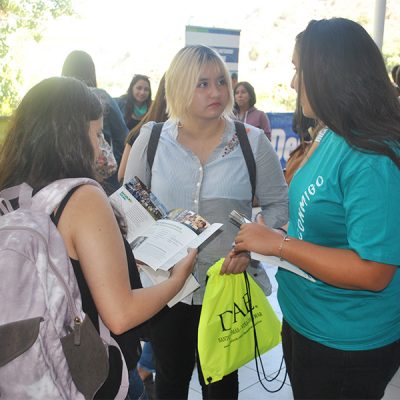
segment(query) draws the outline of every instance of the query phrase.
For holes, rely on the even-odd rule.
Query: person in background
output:
[[[116,162],[119,165],[122,155],[125,141],[128,131],[120,111],[117,104],[109,94],[103,89],[97,87],[97,82],[95,65],[91,56],[86,52],[79,50],[74,50],[65,59],[62,69],[62,76],[73,77],[80,80],[93,90],[100,99],[104,108],[103,127],[103,133],[106,140],[111,145]],[[106,179],[106,184],[107,190],[111,193],[119,187],[116,171],[112,176]]]
[[[219,259],[229,254],[237,229],[229,220],[229,214],[234,208],[251,219],[252,209],[252,195],[251,182],[232,118],[233,94],[230,77],[225,63],[213,49],[201,45],[184,47],[175,56],[166,73],[165,81],[167,110],[169,117],[163,126],[151,171],[147,161],[147,148],[154,121],[143,125],[139,136],[132,146],[124,178],[125,183],[135,175],[145,183],[168,209],[181,208],[194,211],[210,222],[224,223],[222,231],[201,248],[198,255],[195,274],[201,287],[184,301],[162,311],[152,321],[152,342],[156,365],[156,394],[159,399],[187,399],[191,377],[196,361],[204,399],[236,399],[238,395],[238,375],[236,370],[219,381],[206,386],[197,357],[197,331],[205,288],[207,270]],[[256,194],[260,201],[262,212],[271,227],[279,227],[287,222],[287,188],[276,152],[262,131],[250,125],[244,125],[257,166]],[[237,256],[226,258],[222,273],[240,273],[247,269],[250,259],[246,252]]]
[[[235,102],[234,107],[234,113],[238,120],[247,123],[263,130],[268,139],[271,139],[271,132],[270,123],[266,113],[257,109],[255,106],[256,102],[256,96],[254,88],[250,83],[245,81],[237,83],[234,89],[234,98]]]
[[[235,249],[239,252],[246,250],[279,257],[294,264],[313,276],[317,281],[310,281],[283,269],[277,269],[278,299],[283,314],[282,341],[285,362],[295,399],[379,399],[384,396],[385,388],[400,366],[400,230],[400,105],[388,76],[382,55],[371,37],[359,24],[342,17],[311,22],[297,37],[292,58],[295,70],[292,86],[297,92],[299,105],[306,117],[317,119],[327,127],[324,135],[308,153],[308,159],[293,177],[289,190],[289,231],[285,236],[261,224],[244,224],[235,239]]]
[[[126,166],[131,149],[134,142],[137,138],[140,132],[141,127],[146,123],[150,121],[163,122],[167,120],[165,93],[165,73],[161,78],[155,98],[146,114],[132,130],[128,134],[123,154],[118,172],[118,179],[121,183],[124,177]],[[147,341],[143,345],[143,349],[142,354],[138,362],[137,368],[139,375],[143,382],[150,400],[155,399],[153,373],[155,372],[153,351],[151,342]]]
[[[130,330],[150,318],[162,308],[179,292],[192,270],[196,252],[192,249],[183,260],[176,264],[169,279],[150,288],[131,290],[130,282],[136,269],[135,262],[129,245],[122,234],[106,194],[100,188],[90,185],[82,185],[68,195],[54,214],[54,220],[63,239],[75,273],[81,294],[83,309],[98,330],[98,314],[113,334],[120,345],[129,369],[136,371],[138,337]],[[0,151],[0,190],[26,182],[36,191],[58,179],[78,177],[95,178],[94,163],[99,152],[98,143],[103,123],[101,103],[95,94],[83,83],[73,78],[54,77],[44,80],[28,91],[15,112],[6,140]],[[110,351],[109,356],[110,369],[109,376],[97,394],[98,398],[112,399],[119,390],[121,357]]]
[[[231,77],[232,88],[236,88],[235,87],[238,81],[238,74],[236,72],[232,72]]]
[[[118,180],[121,182],[124,176],[127,162],[131,148],[139,133],[142,126],[146,123],[150,121],[163,122],[167,120],[168,116],[166,112],[165,87],[165,73],[160,81],[158,89],[155,98],[150,107],[146,115],[142,119],[129,133],[126,139],[126,142],[118,172]]]
[[[119,107],[123,115],[126,124],[129,130],[132,130],[142,119],[148,111],[152,101],[151,87],[149,77],[145,75],[136,74],[133,77],[128,88],[127,93],[116,99]]]
[[[154,400],[156,399],[154,378],[153,375],[155,372],[154,357],[151,342],[145,341],[143,345],[141,356],[137,364],[137,369],[138,375],[142,381],[147,395],[149,400]]]

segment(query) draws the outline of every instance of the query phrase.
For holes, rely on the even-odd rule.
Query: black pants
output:
[[[201,310],[201,306],[179,303],[173,307],[162,310],[152,321],[152,342],[156,366],[156,391],[158,399],[187,399],[190,382],[196,361],[199,374],[199,380],[202,387],[203,399],[238,399],[238,375],[237,371],[225,376],[221,381],[205,386],[197,355],[197,332]]]
[[[344,351],[324,346],[306,338],[291,328],[287,322],[283,320],[282,333],[282,343],[284,356],[289,377],[291,382],[293,393],[295,399],[378,399],[382,398],[386,387],[400,366],[400,340],[386,346],[372,350],[358,351]]]

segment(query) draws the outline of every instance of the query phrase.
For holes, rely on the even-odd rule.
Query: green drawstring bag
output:
[[[262,290],[248,273],[244,272],[240,274],[220,275],[220,270],[224,259],[221,259],[208,269],[208,277],[198,329],[198,350],[200,363],[206,384],[215,382],[246,364],[253,359],[271,349],[281,342],[281,324]]]

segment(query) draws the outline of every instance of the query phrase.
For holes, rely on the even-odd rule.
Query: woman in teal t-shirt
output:
[[[276,277],[279,284],[278,297],[283,315],[282,341],[285,360],[295,398],[364,398],[382,398],[387,385],[400,365],[400,194],[400,105],[387,74],[381,53],[367,32],[357,23],[341,18],[311,22],[297,37],[293,58],[295,73],[291,84],[298,94],[298,102],[305,116],[321,120],[327,127],[322,138],[313,144],[304,163],[294,176],[289,190],[290,216],[288,235],[270,229],[261,223],[243,225],[236,239],[235,253],[246,250],[280,257],[298,266],[315,278],[314,282],[280,268]]]

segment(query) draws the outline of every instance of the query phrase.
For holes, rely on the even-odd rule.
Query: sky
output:
[[[286,91],[292,75],[291,54],[296,34],[304,29],[310,19],[337,16],[351,17],[349,4],[362,4],[362,17],[372,18],[375,0],[184,0],[141,0],[115,0],[111,2],[100,0],[72,0],[76,16],[59,18],[42,27],[43,40],[38,43],[16,37],[15,47],[16,61],[22,69],[24,78],[23,93],[36,83],[49,76],[59,75],[65,58],[70,51],[78,49],[87,51],[95,61],[99,86],[109,91],[112,96],[119,96],[125,92],[134,73],[150,75],[154,93],[159,81],[176,52],[185,45],[185,26],[191,25],[235,29],[241,30],[239,60],[239,80],[247,80],[254,84],[260,101],[274,90],[279,97],[279,90]],[[272,107],[266,103],[265,107]]]
[[[32,75],[58,73],[67,54],[72,50],[81,49],[91,54],[96,64],[98,80],[112,89],[117,78],[112,74],[113,69],[123,75],[119,80],[129,80],[134,73],[141,73],[153,76],[157,84],[175,53],[185,45],[185,25],[195,25],[225,28],[240,29],[247,13],[264,6],[267,0],[250,0],[251,6],[245,6],[245,2],[220,0],[186,0],[152,1],[116,0],[109,2],[94,0],[73,0],[73,7],[79,16],[75,18],[66,17],[51,22],[45,32],[45,39],[36,46],[30,47],[31,60],[36,58],[39,52],[39,59],[46,58],[47,65],[34,65],[30,60],[28,64],[33,68]],[[121,70],[120,66],[125,63],[126,67]]]

